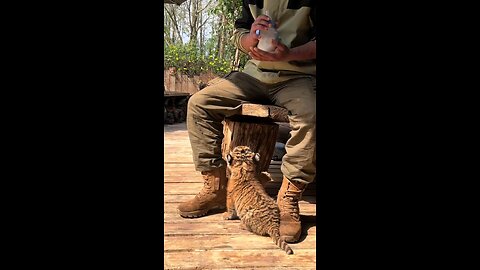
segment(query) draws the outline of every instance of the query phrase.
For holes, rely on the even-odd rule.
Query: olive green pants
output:
[[[272,104],[284,107],[289,111],[289,119],[291,130],[289,139],[286,144],[286,153],[283,157],[281,168],[283,175],[289,179],[307,183],[312,182],[315,176],[316,168],[315,160],[316,138],[316,104],[315,77],[305,76],[273,84],[266,84],[246,74],[239,72],[234,72],[224,77],[211,81],[208,86],[191,96],[188,103],[187,126],[193,153],[193,158],[195,166],[198,171],[207,171],[227,165],[222,157],[221,146],[223,135],[223,119],[236,113],[242,103],[248,102],[262,104]]]

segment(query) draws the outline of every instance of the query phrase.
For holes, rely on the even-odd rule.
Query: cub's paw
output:
[[[225,212],[223,215],[224,220],[232,220],[237,218],[236,214],[234,213],[229,212]]]

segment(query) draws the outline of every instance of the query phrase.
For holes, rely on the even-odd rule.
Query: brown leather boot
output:
[[[206,215],[209,210],[218,209],[226,209],[226,186],[227,180],[225,167],[213,169],[212,171],[206,171],[202,172],[204,180],[204,185],[200,192],[191,200],[183,203],[179,205],[178,210],[181,217],[190,218],[200,217]]]
[[[301,234],[301,224],[300,219],[298,202],[300,199],[302,194],[305,189],[306,185],[298,182],[289,181],[286,177],[283,177],[282,185],[279,191],[277,198],[277,202],[280,212],[280,233],[281,237],[284,237],[285,241],[290,243],[298,241]]]

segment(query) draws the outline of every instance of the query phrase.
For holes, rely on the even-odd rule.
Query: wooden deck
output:
[[[274,244],[270,238],[259,236],[239,228],[239,221],[226,221],[222,219],[222,213],[217,213],[195,219],[184,219],[177,214],[177,206],[182,202],[194,197],[203,185],[203,180],[200,173],[195,171],[192,161],[192,154],[185,123],[164,126],[164,265],[164,269],[309,269],[315,269],[316,259],[316,229],[315,218],[316,214],[314,190],[315,185],[311,185],[305,192],[300,205],[303,232],[299,243],[290,244],[295,254],[288,255]],[[276,182],[267,185],[267,191],[274,199],[280,186],[281,176],[279,162],[273,162],[269,170]]]

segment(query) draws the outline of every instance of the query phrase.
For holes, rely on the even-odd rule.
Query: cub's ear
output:
[[[260,154],[259,153],[255,153],[254,160],[257,162],[261,161],[260,160]]]
[[[232,156],[229,154],[227,154],[226,158],[227,160],[227,162],[230,166],[233,160]]]

